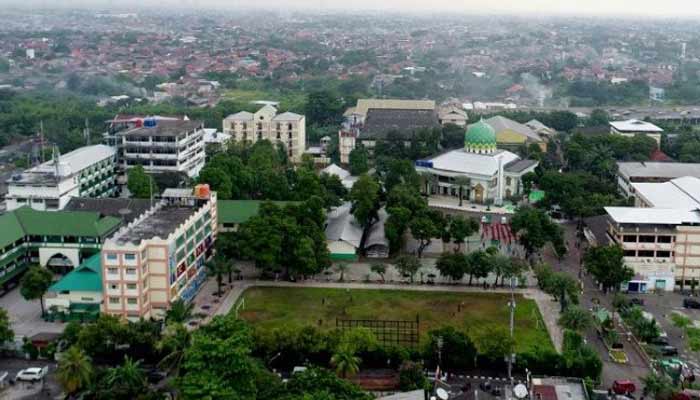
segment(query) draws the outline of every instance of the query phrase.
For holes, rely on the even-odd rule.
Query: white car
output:
[[[32,381],[34,382],[39,381],[45,377],[48,371],[48,366],[42,368],[36,367],[29,368],[19,371],[16,376],[16,381]]]

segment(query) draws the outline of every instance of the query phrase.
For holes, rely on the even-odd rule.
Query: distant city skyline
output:
[[[261,4],[239,0],[62,0],[58,3],[54,0],[0,0],[0,5],[24,7],[31,7],[36,9],[61,7],[66,8],[78,7],[85,8],[112,8],[122,10],[129,7],[144,6],[160,6],[192,8],[259,9],[264,8],[280,10],[306,9],[311,11],[374,10],[404,12],[452,12],[470,14],[562,15],[624,16],[669,17],[669,16],[686,17],[700,15],[700,2],[689,0],[669,0],[662,2],[654,0],[493,0],[488,2],[473,0],[442,0],[420,1],[394,0],[355,0],[351,2],[338,0],[268,0]]]

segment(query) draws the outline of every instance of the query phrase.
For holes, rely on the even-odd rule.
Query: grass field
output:
[[[508,295],[495,293],[457,293],[410,291],[325,289],[317,288],[250,288],[243,295],[244,305],[239,315],[258,328],[271,329],[281,326],[299,327],[310,325],[318,326],[321,319],[323,328],[334,329],[336,318],[396,320],[415,320],[419,314],[421,336],[432,329],[447,325],[456,327],[475,338],[497,327],[508,328],[509,320]],[[518,351],[526,351],[536,345],[542,348],[553,348],[535,301],[516,296],[515,335]]]

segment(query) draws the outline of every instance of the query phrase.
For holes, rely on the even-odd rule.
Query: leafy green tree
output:
[[[511,228],[514,234],[518,235],[518,242],[525,248],[527,260],[531,258],[532,254],[540,250],[548,242],[553,243],[562,239],[563,234],[561,228],[553,222],[547,214],[542,210],[529,207],[520,207],[511,220]]]
[[[158,366],[168,371],[173,371],[178,372],[181,364],[184,357],[185,351],[189,346],[191,342],[192,335],[184,325],[180,323],[168,323],[164,329],[163,334],[156,347],[162,357],[158,363]]]
[[[146,199],[157,196],[160,191],[154,181],[147,175],[142,165],[138,165],[129,169],[127,173],[127,187],[134,198]]]
[[[348,264],[344,263],[338,263],[336,266],[336,270],[340,273],[339,280],[341,282],[345,281],[344,280],[344,275],[346,271],[347,271],[349,267]]]
[[[366,232],[378,219],[378,212],[380,204],[379,193],[380,195],[380,184],[374,179],[367,175],[361,175],[352,187],[349,198],[352,203],[351,212]]]
[[[522,176],[521,180],[523,187],[523,191],[525,195],[525,196],[529,196],[533,188],[534,183],[536,183],[538,179],[537,174],[534,172],[528,172]]]
[[[326,207],[332,207],[341,205],[343,200],[347,196],[348,192],[340,179],[337,175],[330,175],[323,172],[320,176],[320,183],[323,187],[325,192],[325,203]]]
[[[222,200],[231,199],[232,195],[233,186],[230,178],[223,169],[215,166],[211,167],[207,165],[202,170],[199,175],[198,179],[200,183],[209,184],[211,189],[217,192],[217,197]]]
[[[206,262],[205,265],[208,275],[216,278],[217,284],[217,297],[222,295],[221,287],[223,282],[223,276],[227,271],[227,267],[224,265],[228,262],[220,255],[215,255],[214,257]]]
[[[454,253],[446,252],[441,255],[436,262],[435,266],[442,276],[448,277],[453,281],[460,281],[465,275],[467,268],[467,257],[460,253]]]
[[[63,389],[69,394],[73,394],[88,386],[90,384],[93,374],[92,360],[78,347],[73,345],[63,353],[58,364],[57,373],[57,378]]]
[[[425,388],[428,382],[423,371],[423,367],[421,363],[407,360],[402,363],[399,369],[399,386],[402,391],[410,391]]]
[[[607,127],[610,120],[609,115],[605,110],[601,109],[594,109],[591,113],[587,121],[586,120],[586,125],[592,127]]]
[[[381,263],[372,263],[370,267],[371,272],[372,272],[380,276],[381,281],[384,282],[385,280],[386,269],[386,265]]]
[[[624,254],[622,247],[618,245],[610,246],[598,246],[589,248],[584,255],[584,264],[586,268],[602,286],[605,292],[611,289],[615,291],[618,291],[622,283],[630,280],[634,274],[633,270],[625,265],[623,260]]]
[[[674,386],[670,379],[664,374],[658,374],[653,372],[642,378],[642,382],[644,385],[644,392],[649,394],[656,400],[669,400],[673,398],[674,390]]]
[[[337,375],[343,378],[353,377],[359,370],[361,359],[355,355],[355,350],[350,346],[340,346],[330,360],[331,365],[335,368]]]
[[[477,354],[477,349],[471,338],[466,334],[452,327],[443,327],[428,332],[428,339],[422,352],[426,364],[429,368],[433,368],[439,364],[443,369],[450,370],[467,370],[474,367]],[[439,344],[441,341],[442,347],[441,351]]]
[[[350,171],[352,175],[361,175],[366,173],[369,169],[369,158],[367,150],[362,146],[358,146],[350,152],[349,157],[349,163]]]
[[[495,275],[495,284],[499,284],[498,283],[499,278],[505,277],[510,274],[511,274],[512,266],[511,267],[512,262],[510,258],[506,256],[497,253],[490,256],[489,259],[489,265],[491,266],[491,270]]]
[[[15,337],[14,332],[12,329],[7,311],[3,308],[0,308],[0,347],[6,342],[12,341]]]
[[[411,284],[413,282],[414,276],[422,266],[419,259],[414,256],[410,255],[401,255],[395,259],[394,265],[401,275],[409,276]]]
[[[569,306],[561,315],[558,321],[559,325],[562,327],[579,333],[584,332],[588,329],[593,326],[593,319],[590,313],[586,310],[579,307]]]
[[[467,218],[460,216],[456,216],[451,219],[449,223],[448,229],[450,236],[455,244],[457,245],[455,251],[460,251],[462,243],[465,243],[466,239],[471,236],[479,230],[479,224],[474,218]],[[469,251],[468,246],[466,251]]]
[[[488,264],[489,260],[489,256],[486,252],[479,250],[476,251],[472,252],[467,255],[467,267],[465,272],[469,277],[468,285],[471,286],[472,285],[473,277],[477,276],[477,280],[480,273],[484,268],[483,265]]]
[[[32,300],[39,299],[41,308],[42,316],[44,313],[44,296],[46,292],[51,285],[53,280],[53,274],[48,270],[39,266],[33,266],[25,273],[20,282],[20,292],[23,298],[27,300]]]
[[[419,241],[419,246],[417,250],[418,256],[421,259],[424,249],[431,244],[433,238],[438,237],[442,237],[443,230],[445,229],[445,222],[444,218],[440,212],[432,210],[424,210],[414,215],[409,224],[409,228],[413,237]]]
[[[181,324],[185,323],[191,319],[193,315],[194,303],[186,303],[183,299],[178,299],[173,302],[171,302],[170,307],[165,314],[165,319],[166,323],[170,323]]]
[[[493,362],[504,359],[505,357],[513,352],[515,347],[515,342],[506,328],[500,327],[496,327],[496,328],[485,330],[478,337],[476,341],[479,353]]]
[[[305,114],[310,124],[320,125],[321,126],[338,124],[342,120],[342,116],[344,105],[339,95],[328,90],[316,90],[308,93]]]
[[[283,389],[283,393],[270,398],[278,398],[282,400],[298,400],[302,399],[319,400],[372,400],[372,395],[363,391],[356,385],[346,380],[341,379],[328,370],[312,367],[303,372],[295,374],[291,377]]]

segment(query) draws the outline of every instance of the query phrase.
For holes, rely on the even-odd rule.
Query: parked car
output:
[[[689,298],[685,298],[683,301],[683,307],[686,308],[696,309],[700,309],[700,301],[693,299]]]
[[[650,341],[651,344],[659,346],[667,346],[669,345],[668,338],[666,337],[660,336],[656,338],[655,338]]]
[[[666,345],[664,346],[660,346],[658,349],[662,356],[677,356],[678,354],[678,349],[675,347],[670,345]]]
[[[631,298],[629,301],[630,305],[643,306],[645,305],[645,303],[644,299],[638,298]]]
[[[632,381],[628,380],[614,380],[612,388],[613,392],[619,395],[627,395],[632,393],[636,391],[636,386]]]
[[[22,370],[18,372],[15,379],[18,381],[30,381],[34,382],[42,380],[48,372],[48,366],[42,368],[36,367],[29,368]]]

